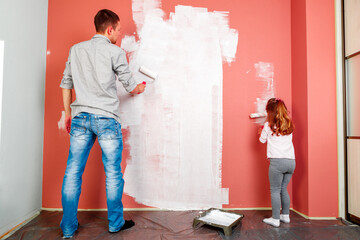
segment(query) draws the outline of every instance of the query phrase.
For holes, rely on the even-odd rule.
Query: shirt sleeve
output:
[[[70,62],[71,54],[71,48],[70,51],[67,62],[66,63],[65,69],[63,73],[63,77],[61,81],[60,87],[63,88],[68,89],[72,89],[73,87],[73,82],[71,70],[71,60]]]
[[[268,125],[268,122],[265,122],[264,126],[261,133],[259,140],[261,143],[265,143],[267,142],[267,138],[269,133],[269,129],[270,129]]]
[[[118,54],[115,56],[113,60],[113,64],[114,70],[117,76],[119,81],[120,81],[127,92],[132,92],[130,91],[134,90],[137,85],[137,84],[129,68],[125,52],[121,49],[119,48]]]

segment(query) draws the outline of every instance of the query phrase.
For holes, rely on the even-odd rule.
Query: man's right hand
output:
[[[71,118],[72,120],[71,116],[72,115],[68,116],[65,116],[65,127],[67,132],[70,133],[71,127]]]
[[[132,94],[139,94],[144,92],[145,91],[146,83],[147,82],[143,82],[139,84],[138,84],[133,91],[129,92]]]
[[[72,101],[72,89],[64,89],[63,87],[62,91],[64,107],[65,115],[65,127],[67,132],[70,133],[71,125],[71,110],[70,105]]]

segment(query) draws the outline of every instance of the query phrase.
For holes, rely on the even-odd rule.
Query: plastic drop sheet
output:
[[[294,212],[290,212],[291,223],[287,224],[282,223],[278,229],[261,222],[263,218],[271,216],[271,210],[241,210],[232,212],[243,214],[244,217],[240,223],[232,229],[232,236],[226,237],[221,229],[205,225],[198,228],[192,226],[194,218],[200,215],[204,211],[125,211],[124,214],[125,219],[131,219],[135,222],[135,226],[115,234],[108,233],[107,211],[78,211],[78,218],[80,227],[72,239],[102,239],[152,240],[191,239],[203,240],[230,239],[252,239],[250,240],[285,239],[289,240],[296,239],[303,239],[312,240],[325,239],[329,240],[336,239],[356,240],[360,239],[360,227],[356,225],[338,220],[312,220],[306,219]],[[62,239],[62,233],[59,226],[62,216],[62,211],[41,211],[40,215],[35,218],[12,234],[8,239],[28,240],[29,239]]]

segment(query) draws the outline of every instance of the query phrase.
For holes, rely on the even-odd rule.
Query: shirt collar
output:
[[[110,43],[111,43],[109,39],[105,36],[100,34],[95,34],[92,39],[97,39],[97,38],[106,40],[107,41]]]

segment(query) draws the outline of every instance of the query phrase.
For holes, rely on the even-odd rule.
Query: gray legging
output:
[[[289,214],[290,202],[290,198],[287,190],[287,186],[290,181],[295,168],[295,159],[275,158],[270,159],[269,174],[270,188],[271,192],[272,214],[273,219],[280,219],[280,208],[282,205],[282,214]]]

